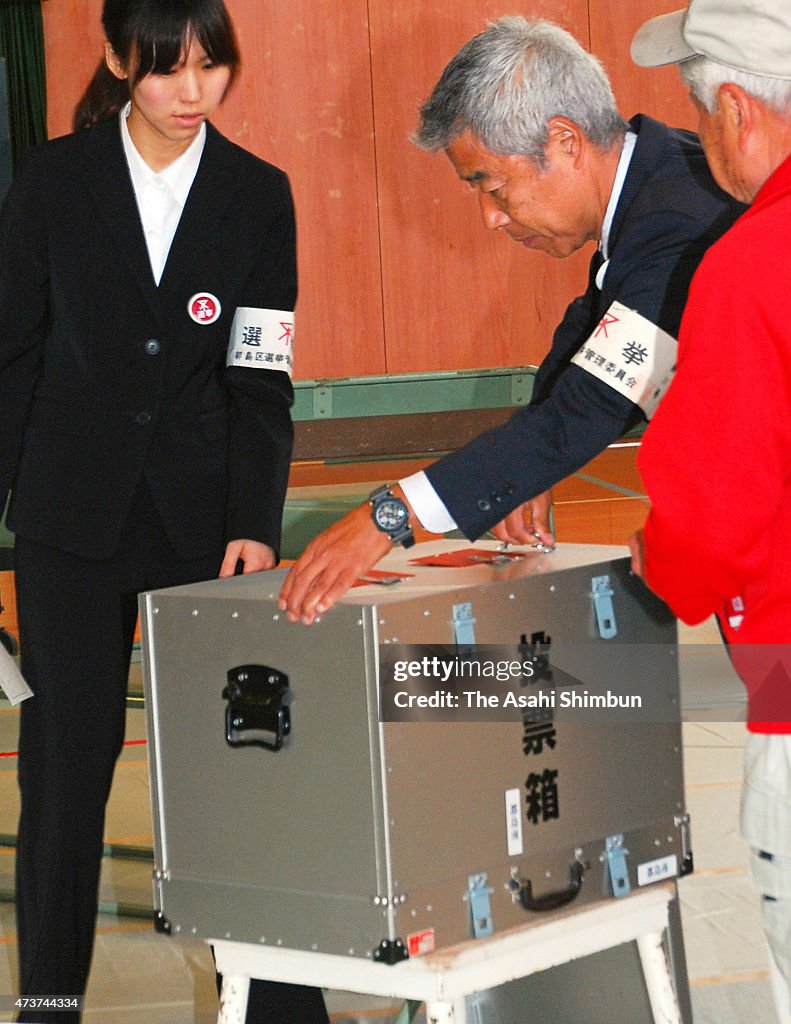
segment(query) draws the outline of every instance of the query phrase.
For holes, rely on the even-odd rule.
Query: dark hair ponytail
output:
[[[232,23],[223,0],[104,0],[102,23],[106,38],[118,58],[130,74],[130,79],[116,79],[103,60],[75,110],[73,121],[75,130],[92,127],[117,113],[129,100],[132,87],[149,74],[162,74],[176,67],[193,38],[199,42],[212,62],[229,68],[231,72],[229,87],[235,80],[240,64],[240,57]]]
[[[128,80],[117,78],[109,69],[103,59],[75,109],[73,120],[73,130],[78,131],[84,128],[90,128],[107,119],[124,107],[130,97]]]

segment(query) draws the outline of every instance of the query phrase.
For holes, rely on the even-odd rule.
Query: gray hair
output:
[[[784,79],[762,76],[734,69],[703,55],[699,55],[681,63],[679,69],[682,78],[689,87],[692,94],[711,115],[716,111],[718,90],[721,85],[728,83],[737,85],[750,95],[759,100],[776,113],[791,118],[791,77]]]
[[[468,129],[490,150],[499,155],[524,155],[542,165],[548,137],[548,123],[553,116],[565,116],[581,128],[590,141],[601,148],[609,149],[628,127],[618,111],[607,75],[598,60],[582,48],[569,33],[549,21],[510,16],[498,20],[463,46],[446,67],[432,93],[421,107],[419,127],[412,140],[428,152],[443,149]]]

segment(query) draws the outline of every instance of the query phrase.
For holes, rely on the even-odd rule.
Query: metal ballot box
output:
[[[155,834],[155,904],[162,928],[182,934],[394,962],[524,923],[527,919],[604,898],[617,898],[692,870],[684,803],[675,620],[631,573],[622,549],[565,544],[553,552],[498,552],[495,544],[444,541],[393,552],[379,568],[385,579],[353,589],[343,602],[310,627],[288,622],[276,607],[283,571],[156,591],[140,598]]]

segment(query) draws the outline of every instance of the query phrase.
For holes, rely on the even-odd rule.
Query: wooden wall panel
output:
[[[238,89],[229,98],[216,124],[242,145],[286,168],[293,183],[299,229],[300,295],[297,316],[296,368],[298,378],[379,374],[385,370],[371,89],[367,0],[281,0],[265,5],[258,0],[230,0],[242,45],[245,67]]]
[[[632,38],[636,30],[649,18],[684,7],[682,0],[632,0],[627,4],[612,0],[606,4],[591,0],[591,48],[603,62],[610,76],[620,108],[627,118],[638,112],[645,113],[678,127],[696,128],[697,118],[676,67],[648,69],[638,67],[632,62],[629,53]]]
[[[465,41],[501,15],[513,13],[514,5],[506,0],[436,0],[370,0],[376,139],[380,192],[382,255],[388,371],[439,370],[533,363],[541,359],[565,306],[584,287],[590,248],[563,262],[519,248],[511,240],[483,228],[475,194],[457,178],[445,155],[422,153],[408,139],[416,124],[418,106],[431,90],[447,61]],[[588,44],[587,0],[546,0],[529,5],[531,14],[553,18],[574,33],[584,45]]]
[[[102,0],[57,0],[42,4],[47,82],[48,128],[51,139],[70,132],[74,108],[97,66],[102,55],[103,33],[100,22]]]
[[[368,29],[366,0],[283,0],[264,6],[257,0],[227,0],[237,28],[244,62],[241,79],[214,120],[218,128],[233,140],[287,170],[291,179],[297,206],[300,283],[297,323],[296,376],[300,378],[384,373],[385,368]],[[51,136],[68,132],[73,107],[101,56],[100,0],[58,0],[44,5]]]

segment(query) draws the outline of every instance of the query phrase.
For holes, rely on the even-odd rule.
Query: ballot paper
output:
[[[523,552],[500,550],[481,550],[477,548],[471,547],[458,550],[447,551],[436,554],[410,559],[411,564],[427,566],[450,567],[466,567],[481,564],[498,565],[521,559],[525,557]]]
[[[12,705],[17,705],[34,694],[23,678],[15,662],[0,642],[0,688]]]

